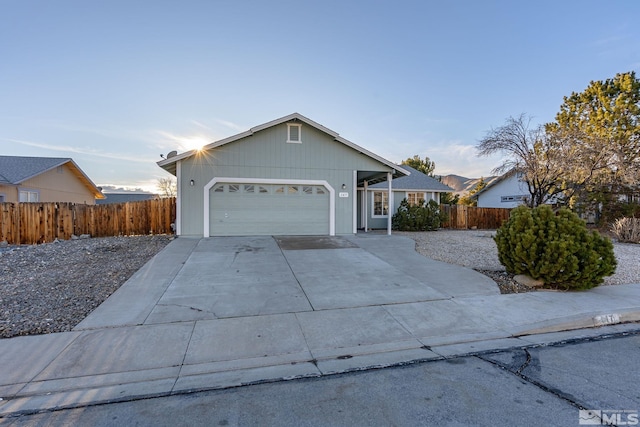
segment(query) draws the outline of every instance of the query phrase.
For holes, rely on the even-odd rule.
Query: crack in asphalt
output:
[[[526,359],[524,363],[517,369],[515,373],[518,375],[521,375],[523,370],[527,368],[529,365],[531,361],[531,355],[529,351],[525,348],[526,349],[523,349],[526,355]]]
[[[527,383],[532,385],[566,402],[579,409],[584,410],[589,409],[581,403],[572,395],[556,388],[551,387],[544,383],[528,376],[523,373],[532,363],[532,357],[530,352],[525,348],[514,350],[511,351],[523,351],[526,357],[525,361],[516,369],[512,366],[505,364],[489,358],[481,354],[474,356],[481,360],[491,364],[516,376]]]

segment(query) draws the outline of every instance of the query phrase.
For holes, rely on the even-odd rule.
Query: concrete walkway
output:
[[[285,238],[259,237],[196,239],[180,238],[171,243],[71,332],[0,340],[0,416],[195,391],[229,387],[260,382],[321,375],[444,358],[488,350],[538,345],[591,334],[602,334],[602,329],[578,330],[608,324],[607,333],[640,328],[638,324],[620,324],[640,321],[640,284],[602,287],[580,293],[546,292],[500,295],[494,282],[476,271],[427,259],[415,252],[413,240],[397,236],[359,235],[346,238]]]

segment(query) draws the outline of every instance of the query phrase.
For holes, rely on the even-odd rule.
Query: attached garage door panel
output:
[[[218,183],[210,190],[210,235],[215,236],[254,235],[329,235],[329,192],[322,186],[310,185],[255,184],[249,183],[244,184]]]

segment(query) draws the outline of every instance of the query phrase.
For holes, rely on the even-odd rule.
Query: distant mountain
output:
[[[473,189],[477,185],[481,178],[469,178],[453,174],[448,174],[450,175],[441,176],[441,182],[446,185],[454,189],[455,194],[463,195],[467,193]],[[498,178],[494,176],[487,177],[483,177],[484,181],[488,184],[496,178]]]

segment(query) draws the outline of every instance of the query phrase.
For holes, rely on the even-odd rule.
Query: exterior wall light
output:
[[[192,178],[190,181],[190,186],[194,186],[195,184],[195,182]]]

